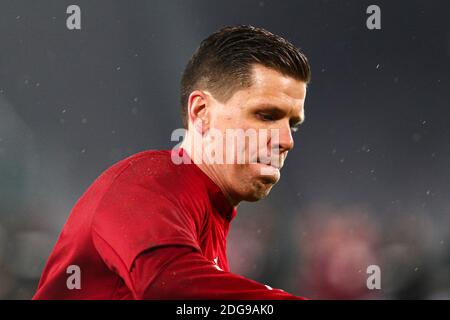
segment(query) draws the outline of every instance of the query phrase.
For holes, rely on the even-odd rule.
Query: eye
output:
[[[258,118],[259,118],[264,121],[274,121],[275,119],[273,115],[265,113],[259,113],[257,114]]]

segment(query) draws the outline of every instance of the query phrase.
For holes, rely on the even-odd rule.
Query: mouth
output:
[[[270,162],[272,163],[267,163],[260,161],[256,161],[256,163],[255,164],[259,166],[259,172],[261,176],[265,176],[271,180],[277,181],[279,179],[280,175],[280,170],[282,166],[275,164],[277,163]]]
[[[270,159],[270,161],[260,161],[262,160],[258,157],[256,161],[256,163],[270,167],[272,167],[280,171],[283,166],[282,161],[277,159]]]

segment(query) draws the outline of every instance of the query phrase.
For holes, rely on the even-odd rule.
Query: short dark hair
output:
[[[246,25],[226,26],[203,40],[187,64],[182,76],[181,85],[181,100],[183,123],[187,129],[187,116],[188,98],[192,91],[209,89],[216,98],[222,101],[227,101],[238,89],[251,86],[252,74],[251,68],[253,64],[260,64],[266,67],[271,68],[283,74],[308,83],[311,77],[311,70],[306,56],[287,40],[264,29]]]

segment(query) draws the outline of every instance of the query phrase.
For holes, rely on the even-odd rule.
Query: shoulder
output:
[[[122,165],[123,169],[117,175],[116,180],[123,181],[127,181],[127,179],[131,179],[129,182],[136,184],[142,184],[150,186],[154,189],[155,183],[160,184],[176,184],[175,181],[183,178],[184,171],[182,166],[175,164],[172,160],[170,150],[147,150],[135,154],[121,161],[125,165]]]
[[[98,196],[99,200],[93,214],[93,227],[97,227],[101,224],[108,225],[115,221],[118,227],[130,221],[134,221],[133,225],[137,225],[141,222],[156,221],[156,215],[166,220],[170,217],[174,219],[193,219],[196,224],[200,223],[204,214],[206,203],[208,198],[203,181],[199,179],[191,165],[175,164],[171,158],[171,151],[145,151],[124,159],[125,165],[121,166],[107,188]]]
[[[120,165],[126,168],[124,171],[131,168],[135,171],[138,169],[143,169],[143,165],[145,165],[157,168],[161,167],[164,168],[168,168],[171,164],[171,150],[146,150],[144,151],[138,152],[128,157],[121,160],[113,166]]]
[[[147,187],[148,191],[157,190],[161,188],[173,190],[178,188],[182,188],[182,180],[185,180],[186,170],[181,166],[174,163],[171,158],[171,150],[147,150],[134,154],[115,163],[108,168],[91,184],[86,193],[95,194],[94,198],[101,200],[104,195],[119,192],[133,186],[140,186]]]
[[[179,165],[174,164],[171,160],[171,150],[146,150],[132,155],[116,163],[108,169],[102,174],[105,177],[99,177],[97,185],[102,185],[103,187],[92,190],[98,202],[94,211],[94,220],[97,220],[99,216],[110,215],[114,212],[133,207],[135,212],[137,206],[142,207],[151,205],[152,208],[165,207],[180,207],[179,196],[188,192],[188,172]]]
[[[146,151],[135,155],[123,160],[126,164],[116,176],[114,180],[102,196],[95,210],[91,229],[91,234],[95,247],[102,257],[110,259],[120,258],[129,270],[136,256],[140,253],[151,248],[164,245],[186,245],[191,247],[198,248],[197,239],[197,231],[200,227],[203,213],[191,205],[187,205],[183,198],[188,196],[193,199],[187,187],[184,169],[172,163],[170,151]],[[120,265],[120,261],[115,261],[115,266]]]

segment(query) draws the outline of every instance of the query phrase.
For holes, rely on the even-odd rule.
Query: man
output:
[[[236,214],[236,206],[242,201],[256,201],[266,196],[280,177],[280,170],[289,150],[294,146],[292,131],[305,118],[303,110],[307,84],[310,78],[310,68],[305,56],[289,42],[265,30],[248,26],[225,27],[203,41],[189,62],[182,77],[181,92],[182,109],[187,132],[180,148],[169,151],[145,151],[118,162],[99,176],[75,205],[44,270],[34,299],[302,299],[285,292],[229,272],[226,254],[226,238],[231,221]],[[252,130],[257,132],[257,144],[248,136],[244,136],[244,145],[224,145],[231,132],[238,129],[245,132]],[[242,151],[248,155],[244,161],[238,161]],[[216,160],[227,158],[233,161],[212,161],[211,156]]]

